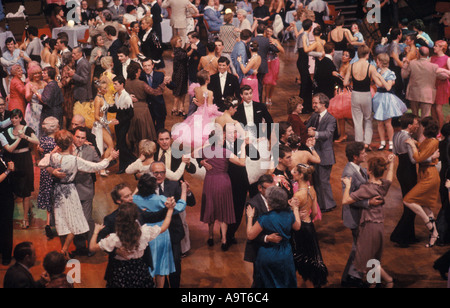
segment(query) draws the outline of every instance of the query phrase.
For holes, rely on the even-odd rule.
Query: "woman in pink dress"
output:
[[[345,122],[349,122],[352,123],[351,102],[351,88],[342,86],[337,87],[335,96],[330,100],[330,104],[328,110],[328,112],[336,118],[338,122],[338,129],[340,136],[336,142],[342,142],[346,140],[347,136],[345,132]],[[345,76],[350,66],[351,57],[349,51],[344,51],[342,55],[341,66],[339,70],[340,76]]]
[[[444,123],[443,109],[443,105],[448,104],[450,95],[450,80],[442,80],[436,79],[436,95],[435,104],[432,105],[433,117],[439,120],[440,129]],[[445,54],[448,48],[448,43],[442,40],[440,40],[435,42],[434,51],[435,55],[431,57],[431,62],[437,64],[441,68],[445,69],[450,70],[450,57]]]
[[[182,122],[175,125],[172,131],[172,136],[174,141],[186,147],[193,149],[201,148],[208,139],[210,134],[214,129],[214,119],[223,113],[219,111],[217,105],[213,104],[213,95],[212,91],[208,90],[208,85],[210,81],[210,77],[208,71],[202,70],[197,74],[197,78],[200,84],[191,84],[193,85],[190,90],[195,98],[194,102],[198,107],[197,111],[196,111]]]
[[[265,33],[265,37],[269,38],[271,46],[270,45],[268,56],[267,54],[268,72],[264,77],[263,81],[265,97],[265,101],[266,105],[271,106],[272,104],[272,96],[279,77],[280,62],[278,54],[280,53],[282,54],[284,53],[284,49],[280,42],[273,36],[273,29],[271,26],[266,29]]]
[[[241,86],[248,85],[252,88],[253,92],[253,99],[252,97],[253,102],[260,102],[259,96],[258,85],[257,72],[261,64],[261,56],[259,56],[258,51],[259,47],[257,42],[250,42],[249,49],[250,47],[251,56],[246,65],[242,64],[242,58],[238,57],[237,59],[240,64],[241,69],[245,76],[241,82]],[[253,74],[249,74],[251,70],[253,70]]]
[[[22,110],[22,114],[25,114],[26,99],[25,96],[25,85],[22,80],[23,72],[22,68],[18,63],[11,68],[11,74],[13,77],[10,83],[10,91],[8,107],[9,111],[16,109]]]

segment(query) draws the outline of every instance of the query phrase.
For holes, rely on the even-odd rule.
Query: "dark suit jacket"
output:
[[[117,39],[113,41],[108,50],[109,55],[113,58],[114,67],[113,69],[115,74],[123,76],[122,69],[122,65],[119,59],[118,58],[118,52],[119,48],[123,46],[122,42],[118,39]]]
[[[185,234],[182,221],[179,214],[173,214],[171,223],[169,227],[170,238],[172,243],[177,243],[178,245],[182,241],[185,236]],[[174,197],[177,202],[181,196],[181,187],[180,183],[175,181],[171,181],[166,179],[164,182],[164,196],[169,197]],[[186,202],[188,206],[195,206],[196,202],[194,194],[191,193],[187,198]]]
[[[254,122],[257,127],[256,135],[259,139],[260,135],[259,124],[263,123],[263,119],[268,126],[267,129],[267,138],[270,139],[270,135],[271,127],[273,123],[273,119],[264,103],[253,102],[253,116]],[[244,107],[244,103],[241,103],[238,107],[236,112],[233,118],[242,124],[244,127],[248,125]]]
[[[217,105],[220,111],[224,111],[224,101],[226,97],[234,97],[238,100],[240,100],[240,87],[239,80],[234,74],[227,73],[226,84],[225,82],[224,92],[222,93],[220,82],[220,74],[216,73],[210,77],[210,82],[207,88],[212,91],[214,100],[213,101],[215,105]]]
[[[84,25],[88,25],[88,21],[97,17],[97,15],[95,11],[89,8],[84,12],[81,12],[81,23]]]
[[[197,45],[197,50],[194,50],[190,57],[189,56],[188,65],[188,77],[189,81],[193,82],[197,82],[198,64],[199,66],[200,59],[201,57],[206,56],[206,49],[205,45],[201,42],[200,41]],[[187,52],[191,51],[191,47],[188,47]]]
[[[270,43],[269,39],[266,37],[261,35],[257,35],[250,40],[258,43],[258,53],[261,57],[261,64],[258,70],[258,73],[264,74],[268,73],[268,70],[267,55],[269,51]]]
[[[162,38],[162,32],[161,23],[163,19],[162,20],[161,11],[162,11],[161,8],[157,2],[151,7],[151,12],[153,23],[153,28],[160,41]]]
[[[9,268],[6,273],[4,279],[4,288],[44,288],[46,283],[42,280],[35,281],[31,273],[25,268],[17,262]]]
[[[334,165],[336,161],[333,147],[334,139],[335,134],[337,126],[337,121],[328,111],[320,121],[320,123],[316,129],[316,132],[318,132],[318,136],[316,138],[316,143],[314,147],[316,151],[319,155],[321,159],[320,165],[325,166]],[[307,128],[314,126],[319,116],[319,113],[313,113],[310,119],[306,123]]]
[[[323,93],[329,97],[330,99],[334,97],[335,93],[335,84],[340,80],[336,77],[334,77],[332,73],[337,70],[335,65],[331,59],[325,57],[321,60],[316,60],[316,64],[314,78],[317,84],[317,88],[314,93]]]
[[[5,110],[4,114],[3,119],[0,119],[0,122],[2,122],[10,118],[11,114],[11,111],[7,110]],[[6,126],[5,128],[1,128],[0,126],[0,134],[4,131],[6,130]]]
[[[145,34],[142,30],[139,34],[139,39],[141,40],[141,44],[140,48],[143,55],[147,58],[149,58],[155,61],[162,61],[163,59],[162,54],[163,56],[163,47],[162,47],[160,39],[155,31],[155,29],[152,29],[149,34],[146,38],[145,41],[143,39]],[[155,63],[155,67],[160,67],[159,63]]]
[[[245,248],[244,256],[244,260],[248,262],[255,262],[258,250],[261,245],[265,245],[264,240],[266,234],[262,233],[258,237],[253,240],[247,240]],[[253,218],[253,225],[261,215],[268,212],[265,204],[260,193],[259,193],[247,202],[247,204],[255,208],[255,214]]]
[[[149,107],[152,117],[153,118],[165,119],[167,115],[167,111],[165,101],[163,95],[149,95],[147,98],[147,102],[149,103]],[[149,85],[156,90],[164,81],[164,73],[156,71],[153,71],[152,84]],[[142,71],[140,79],[147,83],[148,83],[148,78],[146,74]]]

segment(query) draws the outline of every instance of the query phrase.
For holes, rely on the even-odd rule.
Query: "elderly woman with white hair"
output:
[[[239,32],[245,29],[252,30],[252,26],[250,22],[247,18],[247,11],[243,9],[238,9],[236,13],[237,13],[237,18],[239,22],[239,25],[236,31],[240,31]]]
[[[47,211],[47,219],[45,229],[46,234],[49,239],[53,239],[53,233],[51,228],[50,223],[51,214],[53,210],[53,194],[54,184],[52,175],[45,169],[41,169],[40,174],[40,183],[39,192],[37,200],[37,204],[38,208]],[[55,134],[60,128],[60,124],[58,119],[52,116],[44,119],[42,125],[42,130],[43,134],[40,139],[40,143],[38,148],[39,152],[42,157],[50,153],[55,149],[56,145],[55,138]]]

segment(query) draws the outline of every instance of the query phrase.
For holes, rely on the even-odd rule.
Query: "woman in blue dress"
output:
[[[390,59],[389,55],[385,53],[382,53],[377,56],[377,61],[378,71],[385,81],[385,87],[383,88],[377,87],[377,91],[372,100],[373,105],[374,117],[378,122],[378,130],[380,137],[381,143],[378,150],[383,150],[386,146],[386,134],[389,141],[389,151],[393,151],[393,140],[394,130],[392,126],[391,119],[395,117],[400,117],[407,111],[407,107],[400,98],[391,92],[395,83],[396,77],[395,73],[388,68]]]
[[[149,243],[153,261],[153,270],[150,270],[151,276],[155,278],[155,283],[157,288],[164,288],[165,277],[176,271],[175,267],[169,230],[166,230],[155,239]],[[155,212],[162,210],[166,207],[165,204],[168,198],[162,195],[157,194],[157,190],[158,186],[155,178],[148,174],[144,174],[140,179],[137,186],[138,190],[137,194],[133,196],[133,202],[141,209],[146,211]],[[183,181],[181,185],[182,189],[180,200],[177,201],[174,210],[174,214],[179,213],[184,211],[186,207],[187,185]],[[157,225],[161,226],[163,221],[147,225],[151,226]]]
[[[296,270],[290,240],[292,230],[300,231],[301,223],[298,206],[292,206],[292,210],[289,208],[288,197],[286,192],[280,187],[274,186],[268,188],[266,193],[269,212],[260,216],[255,224],[253,224],[253,217],[255,213],[255,209],[250,206],[247,207],[247,236],[249,240],[253,240],[263,231],[265,234],[278,233],[282,238],[281,242],[273,245],[261,246],[258,251],[254,266],[255,271],[254,276],[254,288],[297,288]]]

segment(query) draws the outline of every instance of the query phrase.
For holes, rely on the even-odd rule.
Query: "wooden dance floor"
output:
[[[185,178],[189,183],[197,200],[197,206],[186,208],[191,246],[188,256],[182,259],[181,286],[185,288],[250,288],[252,281],[252,264],[243,261],[244,249],[246,239],[244,219],[237,234],[238,245],[232,245],[227,252],[221,251],[218,224],[215,230],[215,246],[209,247],[206,242],[208,237],[208,226],[200,221],[200,211],[202,182],[186,173]],[[435,260],[450,248],[434,246],[431,250],[424,247],[428,239],[428,232],[422,221],[416,220],[416,233],[420,242],[407,248],[399,248],[388,240],[403,211],[401,191],[396,179],[388,193],[385,208],[385,247],[382,262],[383,268],[399,281],[395,287],[404,288],[445,288],[447,284],[432,267]],[[338,205],[336,210],[323,214],[323,219],[315,224],[324,261],[329,271],[328,284],[324,287],[339,288],[341,278],[351,247],[352,236],[350,230],[343,226],[341,215],[341,174],[346,163],[344,143],[334,145],[337,162],[333,167],[331,178],[334,196]],[[37,265],[30,270],[37,280],[43,271],[42,262],[46,253],[53,250],[60,250],[61,246],[58,237],[48,240],[44,232],[46,213],[35,206],[39,184],[39,173],[36,167],[35,176],[35,192],[32,198],[34,218],[29,230],[21,229],[22,203],[16,204],[15,216],[14,245],[23,241],[32,241],[36,247],[37,257]],[[293,51],[293,42],[288,42],[286,50],[286,54],[282,56],[279,81],[275,92],[271,114],[276,122],[287,119],[286,110],[286,102],[288,98],[299,93],[299,86],[295,84],[295,78],[298,74],[296,66],[297,55]],[[117,165],[112,168],[110,176],[105,178],[97,177],[93,216],[96,222],[101,224],[103,217],[116,209],[109,194],[115,185],[123,181],[127,182],[134,188],[137,182],[132,175],[116,175]],[[76,288],[101,288],[105,287],[104,275],[107,259],[106,253],[98,253],[92,257],[79,257],[81,264],[81,283],[75,285]],[[165,95],[168,113],[170,113],[173,101],[170,90],[166,90]],[[166,52],[166,74],[170,75],[172,71],[170,52]],[[169,128],[182,118],[169,115],[165,126]],[[3,286],[3,280],[7,267],[0,265],[0,285]],[[353,140],[354,135],[351,127],[347,127],[349,140]],[[369,157],[376,155],[387,155],[389,152],[370,152]],[[378,138],[374,124],[374,144],[377,145]],[[299,287],[308,287],[303,282],[299,276],[298,283]]]

